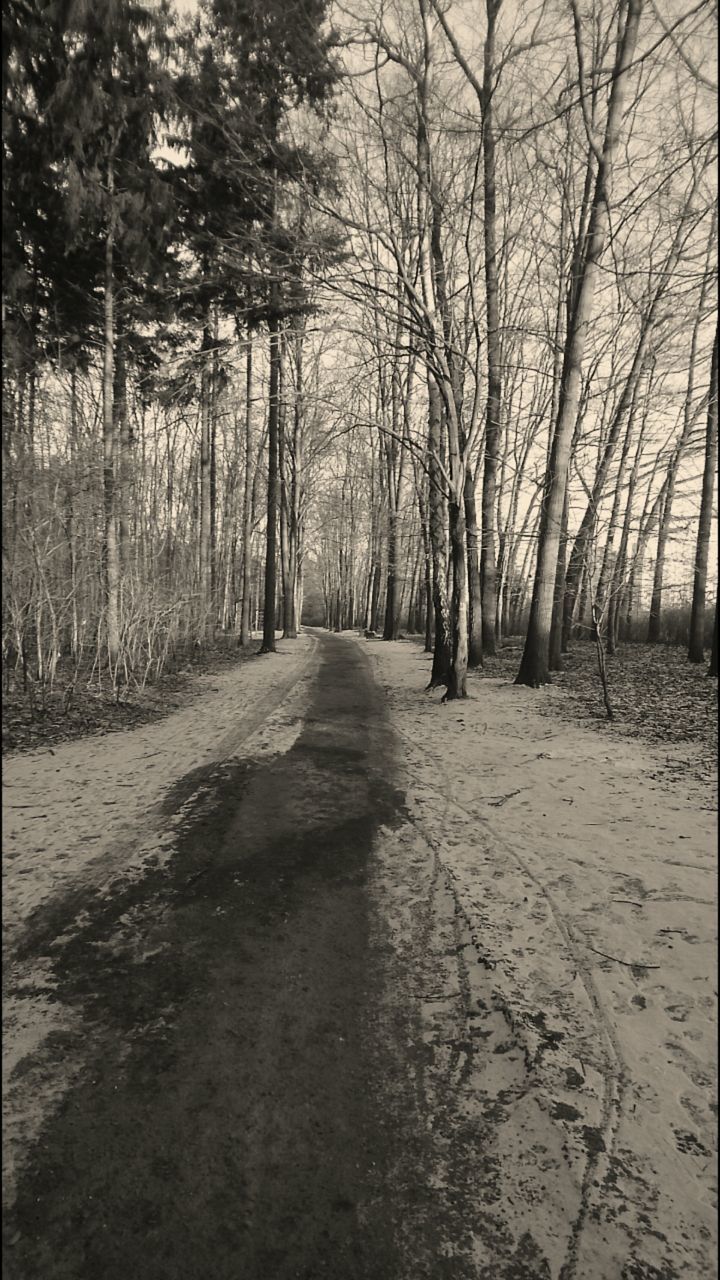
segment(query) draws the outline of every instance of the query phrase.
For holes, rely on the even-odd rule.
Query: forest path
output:
[[[281,1280],[289,1276],[402,1280],[480,1276],[479,1250],[497,1278],[545,1275],[541,1254],[527,1233],[520,1242],[487,1211],[485,1231],[477,1209],[493,1201],[495,1162],[477,1148],[477,1118],[462,1112],[474,1031],[486,1055],[506,1034],[503,1019],[470,1011],[454,902],[430,847],[409,823],[394,776],[395,742],[382,695],[361,649],[331,635],[319,635],[319,655],[267,719],[254,745],[180,777],[164,799],[168,818],[180,814],[167,859],[103,887],[89,863],[86,892],[76,878],[72,893],[51,897],[19,932],[8,976],[8,997],[46,1000],[52,1032],[17,1064],[8,1096],[11,1121],[45,1102],[17,1163],[14,1203],[5,1216],[5,1261],[11,1279],[222,1280]],[[504,1045],[498,1083],[513,1090],[524,1075],[520,1053]]]
[[[597,829],[614,784],[606,762],[600,800],[590,787],[570,807],[570,764],[598,747],[586,730],[562,730],[562,752],[550,740],[558,727],[532,716],[532,693],[486,682],[466,704],[441,707],[421,696],[423,658],[413,646],[368,644],[318,631],[229,676],[195,706],[160,725],[60,749],[47,787],[45,823],[17,818],[7,877],[13,911],[6,977],[6,1184],[5,1251],[9,1280],[166,1280],[322,1280],[639,1280],[713,1274],[705,1205],[698,1206],[691,1172],[705,1192],[707,1051],[698,1038],[702,1003],[680,1005],[655,970],[655,947],[667,965],[667,919],[643,940],[637,920],[598,947],[653,964],[631,969],[600,959],[594,972],[580,938],[584,920],[617,920],[603,905],[604,877],[631,870],[627,846]],[[67,783],[94,758],[97,771],[86,806],[120,795],[124,761],[135,760],[134,813],[108,823],[106,846],[89,857],[77,835],[67,874],[52,869],[73,824]],[[662,1078],[679,1091],[669,1115],[688,1116],[668,1157],[681,1165],[690,1197],[669,1208],[651,1120],[666,1103],[642,1063],[657,1059],[654,1027],[677,1058]],[[700,979],[707,949],[686,926],[707,933],[707,912],[700,902],[703,865],[694,898],[674,887],[686,928],[683,993]],[[10,761],[11,803],[40,803],[47,756]],[[658,880],[627,887],[650,920],[669,909]],[[678,809],[675,830],[690,833],[682,861],[707,860],[704,829]],[[141,822],[135,789],[155,767],[151,810]],[[624,760],[622,803],[648,826]],[[652,800],[655,823],[670,822],[657,797]],[[577,862],[579,898],[566,891]]]

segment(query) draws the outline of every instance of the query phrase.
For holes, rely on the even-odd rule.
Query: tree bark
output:
[[[260,654],[276,652],[275,631],[276,584],[278,478],[279,383],[280,375],[280,334],[276,295],[268,323],[270,339],[270,377],[268,415],[268,470],[266,547],[264,595],[263,636]]]
[[[563,506],[562,522],[555,581],[549,652],[549,667],[551,671],[563,671],[563,664],[562,636],[563,628],[563,607],[565,595],[566,554],[568,538],[569,497],[566,486],[565,500]]]
[[[293,624],[293,585],[291,579],[290,552],[290,486],[288,482],[288,463],[286,445],[287,421],[286,415],[287,409],[285,395],[285,362],[286,346],[284,340],[281,344],[281,359],[279,379],[278,452],[280,559],[282,592],[282,603],[281,610],[283,638],[292,638]]]
[[[115,429],[118,448],[117,484],[118,498],[119,555],[121,580],[127,576],[131,567],[130,544],[131,474],[131,460],[132,438],[127,400],[127,375],[124,345],[119,333],[116,337],[114,380],[114,394],[116,425]]]
[[[219,393],[218,316],[216,307],[213,311],[212,338],[211,379],[209,391],[210,408],[209,473],[209,518],[210,524],[209,535],[210,601],[213,634],[218,610],[217,605],[217,541],[217,426]]]
[[[491,656],[496,652],[497,569],[496,560],[496,496],[501,424],[502,376],[497,249],[494,96],[495,60],[495,26],[502,0],[486,0],[487,27],[484,48],[482,119],[483,156],[484,258],[486,292],[487,360],[488,377],[482,501],[481,576],[482,601],[481,650],[478,661],[477,646],[470,647],[475,659],[470,665],[482,665],[482,651]],[[469,561],[472,619],[472,565]]]
[[[447,538],[446,505],[444,493],[444,481],[439,463],[441,449],[442,427],[442,399],[433,375],[428,373],[428,462],[429,478],[428,509],[432,559],[432,592],[434,615],[434,644],[432,670],[428,689],[448,686],[451,651],[451,630],[447,575]]]
[[[716,597],[716,603],[711,654],[710,662],[707,675],[713,677],[718,677],[718,647],[719,625],[720,603],[720,597]]]
[[[211,334],[208,317],[203,328],[201,352],[200,399],[201,424],[199,470],[200,502],[199,557],[199,611],[198,640],[203,643],[210,639],[214,629],[211,622],[212,600],[212,542],[211,439],[212,397]]]
[[[478,549],[478,536],[477,515],[474,480],[471,467],[468,462],[465,477],[464,502],[467,540],[467,566],[469,599],[468,652],[468,669],[476,669],[483,667],[483,628],[484,608],[482,590],[482,579]],[[493,585],[490,599],[495,599],[495,565],[493,561]],[[495,639],[495,632],[493,628],[493,642]]]
[[[384,622],[382,639],[387,641],[396,640],[399,629],[399,623],[397,603],[397,513],[394,506],[393,483],[390,477],[389,492],[387,543],[387,563],[386,596]]]
[[[114,247],[115,225],[114,178],[112,157],[108,165],[108,199],[109,203],[108,226],[105,243],[103,380],[103,451],[105,586],[106,602],[106,624],[109,661],[114,681],[116,681],[120,650],[120,614],[119,610],[120,566],[117,526],[117,501],[115,467],[116,447],[116,419],[114,409],[114,283]]]
[[[252,576],[251,571],[251,547],[253,512],[253,443],[252,420],[253,376],[253,350],[252,337],[249,332],[245,344],[245,456],[242,546],[241,604],[240,643],[244,647],[250,643],[251,597]]]
[[[453,573],[452,602],[452,640],[451,661],[445,701],[467,697],[466,678],[468,666],[468,583],[465,518],[463,497],[452,493],[449,504],[450,533]]]
[[[704,661],[704,636],[705,602],[712,516],[713,492],[718,450],[718,329],[716,324],[710,375],[710,393],[708,406],[702,491],[694,569],[693,593],[690,626],[688,660],[694,664]]]
[[[302,545],[303,515],[302,516],[304,453],[304,413],[303,330],[299,327],[296,345],[296,381],[294,403],[290,492],[289,497],[289,572],[291,599],[291,611],[288,632],[290,638],[296,638],[301,624],[302,596],[301,567],[303,550]]]

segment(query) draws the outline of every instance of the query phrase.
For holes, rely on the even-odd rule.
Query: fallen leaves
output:
[[[72,700],[67,710],[62,669],[58,669],[56,690],[46,695],[45,707],[33,710],[19,680],[3,695],[2,718],[2,754],[46,747],[54,755],[49,744],[70,741],[95,733],[109,733],[130,728],[159,719],[193,700],[200,693],[195,677],[214,673],[255,656],[257,641],[241,650],[233,636],[202,652],[197,659],[178,670],[164,674],[151,685],[124,689],[117,701],[110,689],[98,690],[97,686],[88,687],[88,678],[78,680]]]

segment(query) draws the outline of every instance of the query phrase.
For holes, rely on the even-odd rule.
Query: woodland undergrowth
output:
[[[158,678],[143,685],[131,684],[117,692],[108,684],[100,688],[90,668],[77,678],[69,706],[61,661],[53,690],[45,692],[43,705],[24,688],[21,674],[3,685],[2,725],[2,754],[60,744],[97,732],[105,733],[129,729],[161,718],[186,705],[202,692],[195,679],[201,675],[210,675],[251,659],[257,654],[258,640],[240,648],[236,636],[221,638],[199,650],[190,649],[169,665]]]

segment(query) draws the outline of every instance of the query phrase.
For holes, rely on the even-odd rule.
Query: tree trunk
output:
[[[281,358],[277,297],[275,303],[268,323],[270,338],[270,377],[268,415],[268,473],[266,547],[264,597],[263,637],[260,654],[276,652],[275,626],[277,530],[279,397],[280,362]]]
[[[108,653],[113,679],[117,681],[117,670],[120,652],[120,621],[119,610],[120,566],[117,530],[117,500],[115,470],[116,442],[116,420],[114,410],[114,248],[115,223],[113,163],[110,159],[108,170],[109,223],[105,244],[104,313],[103,380],[103,448],[105,587],[107,613],[106,620]]]
[[[74,488],[76,481],[77,435],[77,371],[74,367],[71,373],[70,392],[69,436],[70,458],[70,479],[67,490],[66,501],[66,530],[69,554],[70,581],[72,604],[72,616],[70,642],[70,650],[73,661],[77,664],[80,650],[80,632],[79,625],[77,556]]]
[[[127,400],[127,375],[123,340],[118,333],[116,337],[114,379],[114,395],[116,424],[115,430],[118,447],[117,483],[118,499],[119,555],[121,578],[125,579],[131,569],[130,539],[131,481],[131,457],[132,437]]]
[[[469,604],[468,663],[470,670],[483,667],[483,626],[484,610],[480,561],[478,550],[478,534],[475,489],[471,465],[466,467],[464,499],[467,542],[467,561]],[[493,583],[491,595],[495,599],[495,566],[493,557]],[[495,633],[493,628],[493,643],[495,639]]]
[[[452,494],[449,505],[453,573],[452,604],[452,655],[445,701],[466,697],[466,676],[468,665],[468,582],[464,499]]]
[[[288,638],[297,638],[301,618],[302,600],[301,570],[302,552],[302,500],[304,453],[304,398],[303,375],[303,331],[299,328],[296,345],[296,379],[293,420],[291,475],[289,499],[289,583],[291,599],[291,609],[288,630]]]
[[[218,328],[217,307],[213,314],[212,339],[211,378],[209,391],[210,409],[209,454],[209,559],[211,632],[214,636],[215,623],[217,615],[217,480],[217,430],[219,387]]]
[[[496,651],[497,568],[496,563],[496,503],[497,475],[501,425],[502,377],[497,253],[494,97],[495,85],[495,28],[501,0],[486,0],[487,27],[484,50],[482,121],[484,217],[483,221],[486,297],[488,378],[482,500],[481,575],[482,602],[481,649],[479,659],[475,647],[475,661],[470,665],[481,665],[483,651],[492,657]],[[469,561],[471,601],[472,618],[472,563]]]
[[[385,613],[382,639],[387,641],[396,640],[399,632],[399,621],[397,603],[397,540],[398,536],[397,521],[397,513],[395,509],[392,480],[391,476],[389,487],[388,524],[387,545],[387,569]]]
[[[550,681],[549,648],[556,572],[572,436],[577,417],[582,381],[582,363],[593,312],[594,295],[607,235],[611,193],[613,161],[619,144],[629,70],[633,58],[643,0],[628,0],[623,30],[618,46],[602,152],[599,159],[582,272],[569,330],[564,362],[560,404],[545,486],[536,571],[526,643],[516,683],[537,687]]]
[[[664,584],[665,558],[673,507],[677,466],[675,454],[669,465],[664,499],[660,513],[651,599],[647,635],[647,643],[656,644],[660,641],[661,629],[662,599]]]
[[[290,528],[288,466],[286,452],[286,433],[287,429],[285,391],[285,342],[281,346],[281,358],[279,376],[278,453],[280,559],[282,595],[281,614],[282,638],[292,638],[293,588],[290,569]]]
[[[245,345],[246,371],[245,434],[245,457],[242,547],[241,605],[240,644],[244,647],[250,643],[251,599],[251,548],[253,509],[252,495],[253,483],[252,468],[253,464],[252,411],[253,383],[253,355],[252,336],[248,333]]]
[[[428,461],[429,481],[428,504],[429,523],[432,557],[432,594],[434,614],[434,631],[435,635],[431,676],[428,689],[448,686],[451,651],[451,632],[447,577],[447,538],[446,505],[444,494],[444,480],[439,466],[442,432],[442,403],[441,396],[433,375],[428,373],[429,414],[428,419]]]
[[[203,328],[201,353],[200,400],[201,427],[199,469],[200,500],[199,559],[199,612],[198,639],[202,644],[211,638],[213,629],[211,621],[212,575],[211,556],[212,532],[211,458],[212,450],[211,437],[212,399],[211,333],[208,319]]]
[[[562,646],[563,622],[563,609],[565,594],[566,555],[568,538],[569,496],[566,488],[565,501],[563,507],[562,523],[555,582],[549,653],[549,670],[559,672],[563,670]]]
[[[424,614],[424,651],[430,654],[433,650],[433,616],[432,593],[432,549],[428,519],[428,506],[423,488],[419,485],[418,490],[418,499],[423,548],[423,574],[424,594],[423,598]]]
[[[704,631],[705,601],[712,517],[713,491],[718,449],[718,331],[717,324],[713,348],[710,378],[710,393],[708,406],[702,491],[694,569],[693,593],[690,626],[688,660],[696,664],[704,660]]]
[[[716,597],[716,605],[710,663],[707,675],[713,677],[718,677],[718,645],[719,623],[720,597]]]

